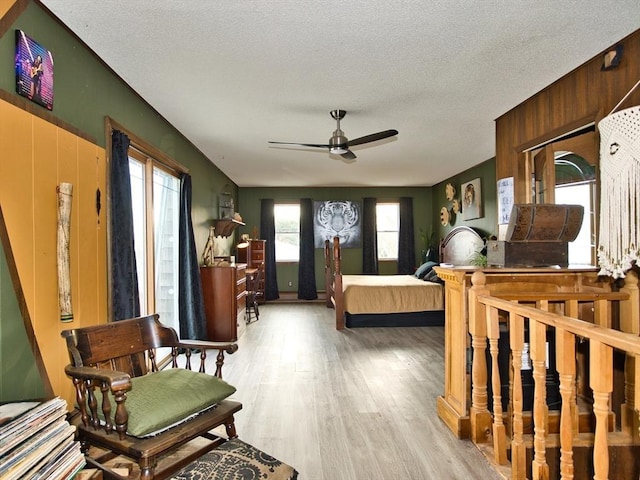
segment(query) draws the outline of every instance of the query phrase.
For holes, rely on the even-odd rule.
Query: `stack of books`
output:
[[[67,405],[63,399],[57,397],[44,402],[19,402],[0,405],[0,479],[5,480],[45,480],[70,479],[86,464],[78,442],[74,440],[75,428],[66,421]]]

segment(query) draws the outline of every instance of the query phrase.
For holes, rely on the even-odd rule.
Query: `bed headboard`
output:
[[[471,265],[475,254],[481,251],[485,246],[485,242],[481,236],[473,229],[467,226],[460,226],[452,229],[440,243],[440,262],[458,266],[467,265]]]

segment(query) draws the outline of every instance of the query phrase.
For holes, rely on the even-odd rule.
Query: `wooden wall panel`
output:
[[[108,263],[107,250],[107,218],[106,214],[107,202],[107,187],[106,174],[107,170],[106,153],[104,149],[94,145],[96,162],[95,167],[97,183],[97,187],[100,192],[100,200],[101,204],[97,227],[96,258],[97,262],[96,281],[98,286],[97,293],[97,313],[101,323],[108,318],[108,276],[107,267]]]
[[[33,169],[31,152],[32,148],[32,116],[27,113],[7,104],[3,104],[0,128],[3,136],[2,167],[0,171],[0,199],[16,262],[19,263],[18,273],[28,308],[33,311],[35,298],[34,285],[34,247],[33,243],[34,229],[32,213],[34,209],[33,188]]]
[[[4,16],[7,12],[13,5],[17,1],[15,0],[0,0],[0,18]]]
[[[603,52],[503,115],[496,120],[496,178],[515,177],[516,201],[521,202],[526,201],[525,181],[522,177],[524,170],[519,164],[523,161],[520,153],[524,147],[531,147],[566,133],[589,122],[597,122],[614,107],[640,78],[640,29],[618,43],[623,44],[624,51],[621,64],[615,69],[608,71],[601,71],[602,54],[612,46],[607,47]],[[640,88],[620,107],[627,108],[640,103]]]
[[[6,221],[8,235],[37,343],[54,393],[65,398],[70,406],[74,402],[72,384],[64,373],[64,367],[68,362],[66,347],[59,333],[64,329],[107,322],[106,231],[104,205],[98,222],[95,206],[95,192],[98,187],[104,192],[106,177],[104,149],[4,101],[0,101],[0,200]],[[57,185],[62,182],[72,183],[74,189],[71,224],[71,278],[74,321],[67,323],[60,322],[57,289]]]
[[[98,298],[99,285],[98,280],[98,236],[96,208],[96,190],[98,186],[96,175],[96,155],[95,146],[83,140],[78,140],[78,186],[74,193],[74,207],[81,221],[78,225],[78,237],[74,239],[79,247],[77,261],[82,267],[79,273],[79,285],[76,293],[82,301],[77,312],[76,316],[82,324],[96,323],[99,317]]]
[[[58,342],[59,331],[57,329],[59,322],[57,286],[57,195],[56,191],[57,181],[57,160],[56,156],[57,128],[51,124],[37,117],[32,117],[33,131],[33,144],[32,155],[34,167],[33,171],[34,199],[33,219],[34,229],[33,243],[36,260],[34,266],[34,289],[37,295],[33,306],[30,310],[34,332],[42,346],[41,351],[45,365],[59,364],[57,351],[47,347]],[[52,385],[57,374],[47,367]],[[20,269],[20,260],[17,256],[16,261]],[[11,234],[11,225],[7,226]],[[22,213],[27,217],[29,212]]]

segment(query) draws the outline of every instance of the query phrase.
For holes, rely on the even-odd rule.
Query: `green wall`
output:
[[[427,187],[379,187],[373,188],[359,187],[355,188],[335,187],[320,187],[316,188],[239,188],[238,210],[247,226],[238,229],[240,233],[251,233],[254,227],[259,229],[260,223],[260,200],[270,198],[277,203],[298,202],[300,198],[310,198],[314,200],[342,200],[361,201],[366,197],[376,197],[380,202],[389,201],[397,201],[401,197],[412,197],[413,201],[416,254],[416,263],[420,262],[418,256],[421,248],[420,229],[428,229],[434,222],[431,193],[431,189]],[[278,285],[280,292],[297,291],[297,263],[279,263],[277,269]],[[347,274],[356,274],[362,272],[362,249],[346,249],[342,250],[343,266],[343,272]],[[322,249],[316,249],[315,264],[316,283],[317,289],[321,291],[325,289],[324,274],[324,261]],[[397,262],[380,262],[379,271],[383,274],[397,274]],[[289,282],[293,283],[291,287],[287,286]]]
[[[15,95],[15,76],[13,67],[15,46],[14,29],[21,29],[52,52],[55,63],[54,105],[52,114],[95,139],[98,145],[105,147],[104,118],[109,116],[147,142],[164,152],[189,169],[193,184],[192,213],[197,249],[201,252],[206,242],[211,219],[217,218],[217,194],[222,192],[225,184],[231,185],[233,193],[237,195],[237,186],[215,166],[197,149],[143,100],[55,19],[34,2],[30,2],[27,8],[0,40],[0,64],[5,65],[0,71],[0,88]]]
[[[15,74],[14,69],[15,29],[22,30],[51,51],[55,62],[54,104],[52,114],[60,120],[78,129],[104,147],[106,141],[104,127],[105,116],[109,116],[135,134],[179,162],[190,170],[193,185],[192,214],[197,249],[200,253],[205,245],[211,220],[217,217],[217,196],[228,183],[236,196],[238,188],[195,147],[133,91],[80,42],[35,2],[30,2],[24,11],[0,39],[0,88],[10,95],[15,95]],[[0,361],[2,368],[0,387],[0,400],[43,397],[42,381],[37,370],[13,291],[12,283],[5,264],[0,264]],[[33,109],[47,110],[33,103]]]
[[[472,227],[480,231],[483,236],[497,235],[497,195],[496,172],[496,160],[492,158],[445,180],[433,186],[433,208],[432,213],[434,220],[434,226],[439,238],[444,238],[449,231],[456,226],[465,225]],[[482,199],[484,214],[481,218],[463,221],[462,215],[457,215],[453,222],[446,226],[441,225],[440,218],[440,211],[442,207],[446,207],[451,211],[452,203],[445,198],[445,186],[450,182],[456,187],[456,199],[461,200],[461,187],[467,182],[476,178],[481,178]]]
[[[11,251],[5,252],[1,241],[0,243],[0,367],[0,402],[5,402],[29,399],[43,398],[45,394],[44,384],[36,364],[36,360],[28,339],[18,300],[9,269],[9,263],[14,261],[6,256]],[[4,224],[0,215],[0,229],[4,229]],[[1,231],[0,235],[5,235]]]

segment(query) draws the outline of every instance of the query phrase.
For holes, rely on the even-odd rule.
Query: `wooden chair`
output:
[[[246,299],[246,323],[248,324],[251,322],[252,312],[259,321],[259,300],[262,294],[260,289],[260,285],[264,271],[264,261],[258,267],[251,280],[251,283],[248,287]]]
[[[218,350],[215,376],[221,379],[225,352],[231,354],[237,350],[236,344],[199,341],[179,340],[175,331],[160,324],[157,314],[108,324],[62,331],[62,335],[66,340],[71,362],[65,369],[66,374],[72,378],[76,393],[77,411],[72,420],[78,427],[77,435],[86,453],[91,446],[110,452],[98,458],[87,458],[88,463],[107,471],[107,477],[115,478],[102,463],[121,455],[132,458],[140,467],[142,480],[166,478],[205,453],[224,443],[227,439],[209,431],[223,424],[229,439],[237,437],[233,415],[242,408],[241,403],[226,399],[152,437],[140,438],[132,436],[127,430],[130,418],[127,403],[127,394],[132,388],[132,382],[141,385],[135,377],[156,378],[163,373],[194,375],[206,381],[223,383],[210,376],[199,375],[194,372],[176,371],[179,359],[185,363],[183,369],[190,370],[193,351],[199,351],[199,373],[205,373],[206,351],[212,349]],[[197,448],[189,448],[188,452],[167,456],[159,463],[159,458],[198,437],[203,437],[207,442],[197,442]],[[167,369],[159,368],[156,349],[169,346],[171,353]],[[183,393],[185,397],[195,393],[188,391],[188,385]],[[157,377],[148,375],[155,372]],[[134,398],[130,392],[130,401]]]

